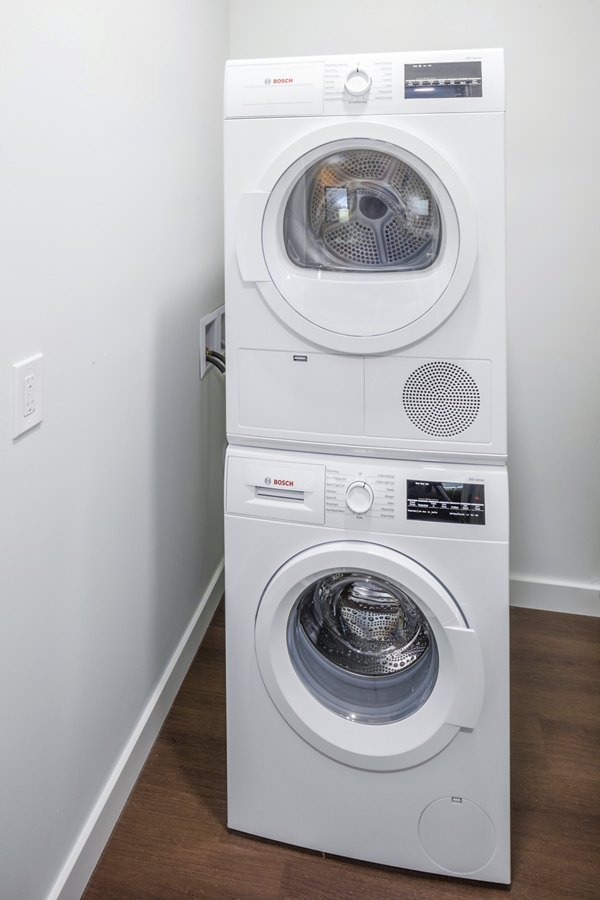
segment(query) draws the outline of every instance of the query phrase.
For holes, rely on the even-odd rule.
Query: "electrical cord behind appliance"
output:
[[[216,368],[224,375],[226,371],[226,364],[225,355],[215,350],[207,349],[206,354],[206,358],[207,362],[212,364]]]

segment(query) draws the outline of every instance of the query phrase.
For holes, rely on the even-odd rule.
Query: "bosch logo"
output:
[[[280,479],[274,479],[274,485],[278,486],[289,487],[293,487],[294,485],[294,481],[290,480]]]
[[[278,78],[264,78],[264,85],[279,84],[290,84],[294,83],[294,77],[280,77]]]
[[[264,80],[264,84],[266,85],[270,85],[272,83],[270,78],[265,78]]]
[[[268,475],[264,480],[265,485],[271,485],[272,481],[272,480]]]

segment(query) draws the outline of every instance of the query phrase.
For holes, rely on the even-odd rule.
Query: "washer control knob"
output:
[[[351,511],[356,514],[363,514],[369,511],[373,503],[374,497],[372,488],[365,481],[355,481],[350,484],[346,491],[346,504]]]
[[[371,76],[364,70],[357,67],[349,72],[346,77],[344,85],[345,92],[353,96],[361,96],[367,94],[371,88],[372,82]]]

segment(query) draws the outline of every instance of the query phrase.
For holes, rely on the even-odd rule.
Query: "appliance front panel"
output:
[[[406,868],[491,881],[509,881],[508,552],[507,478],[504,466],[433,465],[312,453],[272,452],[229,447],[226,465],[226,566],[228,766],[228,824],[237,830],[323,851]],[[368,697],[374,679],[382,679],[381,697]],[[472,687],[482,687],[483,701],[478,712]],[[362,720],[351,721],[349,703],[356,705]],[[365,679],[367,691],[356,691],[356,680]],[[414,658],[406,660],[407,645],[415,646]],[[410,709],[410,687],[418,697]],[[302,627],[310,646],[297,633]],[[330,675],[334,665],[342,676]]]
[[[372,87],[360,102],[344,88],[346,57],[287,60],[255,60],[229,64],[227,70],[225,140],[226,298],[228,329],[227,431],[230,442],[248,445],[395,457],[502,461],[506,454],[504,224],[504,120],[503,67],[501,50],[398,54],[392,64],[385,53],[362,58],[363,68],[372,72]],[[396,171],[407,176],[408,194],[390,185]],[[470,81],[473,87],[450,96],[456,79]],[[481,64],[481,97],[473,67]],[[304,246],[300,235],[310,227],[314,233]]]
[[[479,717],[484,689],[483,663],[476,633],[468,627],[455,601],[431,573],[405,555],[376,544],[346,541],[311,547],[284,564],[270,580],[260,601],[255,626],[256,657],[266,689],[282,715],[301,736],[321,752],[344,763],[372,770],[396,770],[419,764],[442,750],[462,728],[474,728]]]

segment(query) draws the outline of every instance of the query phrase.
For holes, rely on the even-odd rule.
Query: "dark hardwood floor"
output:
[[[228,832],[226,825],[226,758],[224,660],[224,621],[220,607],[83,897],[87,900],[194,900],[205,897],[220,900],[414,900],[473,898],[596,900],[600,897],[599,825],[600,817],[599,737],[600,619],[521,609],[511,610],[512,706],[512,807],[513,881],[511,889],[406,872],[323,855]]]

